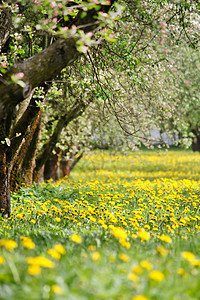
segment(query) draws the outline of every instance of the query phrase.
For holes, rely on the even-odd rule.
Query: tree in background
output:
[[[198,49],[190,47],[186,45],[177,49],[171,53],[171,68],[167,68],[168,80],[165,84],[165,89],[169,90],[171,85],[173,85],[173,93],[174,105],[173,114],[171,118],[171,122],[169,124],[174,132],[178,134],[180,138],[180,142],[184,144],[187,147],[192,146],[193,151],[200,151],[200,100],[199,86],[200,58]]]

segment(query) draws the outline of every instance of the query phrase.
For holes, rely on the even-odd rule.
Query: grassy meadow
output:
[[[200,214],[199,210],[200,198],[200,154],[189,151],[170,151],[161,150],[157,151],[144,151],[127,154],[114,154],[104,151],[97,151],[82,159],[71,174],[70,179],[62,180],[55,183],[50,182],[30,187],[24,187],[19,194],[12,195],[12,216],[8,219],[0,219],[0,300],[25,300],[54,299],[83,300],[162,300],[187,300],[200,299]]]

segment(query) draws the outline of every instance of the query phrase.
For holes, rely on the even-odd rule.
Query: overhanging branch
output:
[[[30,93],[33,88],[40,86],[46,81],[50,81],[65,67],[73,63],[80,55],[76,47],[76,41],[71,37],[65,39],[61,38],[44,50],[21,63],[18,63],[11,67],[5,75],[0,80],[0,119],[8,112],[8,110],[13,108],[19,103],[29,96]],[[81,11],[77,16],[74,21],[75,25],[83,28],[84,32],[94,31],[99,25],[95,18],[97,11],[94,9],[88,11],[86,18],[81,18]],[[25,83],[25,87],[21,86],[12,80],[12,75],[20,72],[24,73],[23,82]],[[115,1],[116,0],[112,0],[110,5],[102,5],[100,10],[107,12]]]

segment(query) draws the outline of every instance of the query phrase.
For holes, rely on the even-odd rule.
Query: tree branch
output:
[[[11,161],[16,153],[25,135],[30,124],[37,114],[39,114],[41,108],[36,103],[38,99],[32,97],[29,104],[27,108],[21,117],[12,129],[9,137],[11,141],[11,144],[7,151],[7,157],[8,161]],[[51,86],[45,85],[44,89],[44,93],[45,93],[44,97],[46,97],[48,90]],[[18,137],[17,134],[21,134]]]
[[[63,68],[73,63],[80,55],[76,47],[76,42],[74,38],[70,37],[65,39],[61,38],[44,50],[37,54],[22,62],[23,63],[18,63],[11,67],[8,71],[0,80],[0,117],[6,114],[8,110],[13,108],[19,103],[29,96],[32,89],[38,86],[41,86],[45,81],[49,81],[53,79]],[[86,18],[81,18],[81,12],[76,16],[74,23],[75,25],[83,28],[84,32],[94,31],[99,25],[99,22],[94,18],[97,14],[97,10],[93,9],[88,12]],[[21,86],[12,80],[12,75],[20,72],[24,73],[23,82],[25,83],[25,87]],[[114,2],[116,0],[112,0],[110,5],[102,5],[100,10],[108,11]]]
[[[35,171],[33,171],[37,174],[42,167],[44,165],[48,158],[50,153],[51,153],[59,139],[61,133],[63,128],[66,126],[73,120],[82,114],[86,107],[83,103],[84,102],[77,101],[76,102],[73,107],[72,107],[68,113],[61,117],[57,124],[53,133],[49,140],[46,144],[44,144],[36,160],[36,164]]]

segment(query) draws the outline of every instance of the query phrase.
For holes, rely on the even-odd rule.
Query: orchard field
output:
[[[24,187],[19,194],[12,195],[12,218],[0,220],[0,299],[15,300],[57,299],[80,300],[112,300],[185,300],[200,299],[200,215],[199,210],[200,194],[200,154],[182,150],[174,151],[156,150],[136,152],[125,155],[99,151],[84,157],[72,172],[69,180],[63,180],[55,183],[51,182],[32,187]]]

